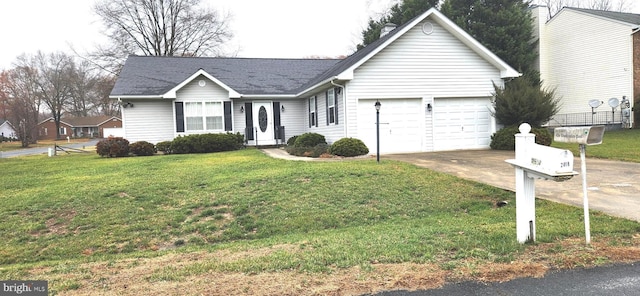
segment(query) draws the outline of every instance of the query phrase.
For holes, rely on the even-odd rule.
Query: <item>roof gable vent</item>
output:
[[[397,25],[392,23],[386,23],[382,29],[381,28],[380,37],[381,38],[383,37],[392,31],[397,27]]]

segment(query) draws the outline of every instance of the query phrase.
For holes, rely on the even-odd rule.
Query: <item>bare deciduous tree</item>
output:
[[[62,52],[52,53],[47,55],[39,51],[36,55],[29,56],[23,55],[17,59],[19,67],[34,69],[35,73],[35,82],[37,89],[35,95],[39,97],[39,100],[45,104],[50,111],[56,126],[56,138],[60,137],[59,132],[61,119],[73,95],[73,91],[74,61],[72,57]]]
[[[220,55],[222,46],[232,35],[227,27],[229,16],[221,16],[217,11],[202,6],[199,0],[101,0],[93,7],[96,14],[101,17],[106,29],[105,34],[111,42],[110,46],[98,48],[98,53],[101,58],[112,63],[124,60],[128,54],[137,54],[159,56],[187,56]]]
[[[630,11],[631,7],[632,0],[539,0],[538,3],[547,7],[549,13],[549,17],[553,16],[557,13],[564,7],[586,8],[588,9],[609,11],[626,12]]]
[[[21,142],[21,147],[27,147],[31,144],[37,142],[37,126],[39,117],[41,102],[37,83],[38,77],[36,69],[24,66],[20,66],[4,72],[0,76],[0,92],[7,102],[7,106],[10,110],[7,119],[15,125],[17,135]]]

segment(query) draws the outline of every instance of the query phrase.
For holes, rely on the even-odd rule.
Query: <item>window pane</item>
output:
[[[185,105],[185,109],[184,111],[186,116],[201,116],[202,114],[202,103],[198,102],[186,102]]]
[[[202,117],[187,117],[186,120],[186,126],[187,130],[202,130],[203,128],[203,121]]]
[[[328,104],[330,107],[334,105],[334,91],[335,90],[331,89],[327,92],[327,98]]]
[[[223,121],[221,116],[210,116],[206,117],[206,129],[209,130],[222,130],[223,128]]]
[[[222,116],[223,112],[222,102],[206,102],[205,105],[205,111],[204,115],[215,116]]]
[[[335,109],[333,106],[329,108],[329,122],[331,123],[335,123]]]

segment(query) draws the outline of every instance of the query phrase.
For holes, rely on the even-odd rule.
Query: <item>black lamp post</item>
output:
[[[380,161],[380,132],[379,125],[380,127],[379,116],[379,112],[381,107],[381,103],[378,101],[377,100],[375,104],[374,104],[376,111],[376,127],[377,147],[377,159],[376,157],[378,164]]]

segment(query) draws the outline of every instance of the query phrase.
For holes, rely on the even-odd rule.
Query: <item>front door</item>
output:
[[[273,105],[271,101],[254,101],[252,105],[253,105],[253,111],[252,109],[254,130],[256,136],[255,141],[256,145],[272,145],[276,144],[274,137],[274,128],[273,109]]]

